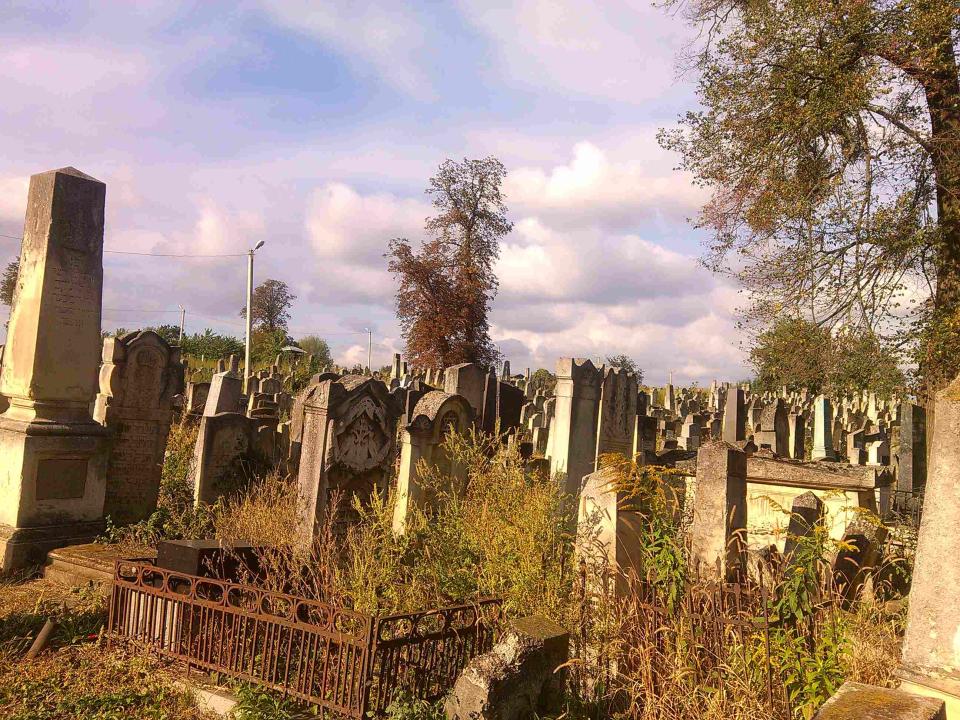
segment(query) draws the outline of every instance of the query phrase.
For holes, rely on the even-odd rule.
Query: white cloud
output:
[[[277,24],[327,43],[350,59],[372,66],[383,79],[402,90],[418,97],[429,98],[433,93],[429,80],[419,57],[424,41],[424,29],[419,20],[402,3],[380,3],[339,0],[316,2],[312,0],[260,0],[260,5]]]
[[[642,103],[655,100],[675,84],[672,56],[686,42],[687,32],[682,23],[648,1],[585,3],[572,0],[515,0],[509,3],[493,4],[485,0],[461,0],[459,6],[464,15],[491,43],[495,61],[502,81],[538,88],[548,85],[569,92],[626,103]]]
[[[25,177],[0,177],[0,222],[8,222],[14,225],[18,223],[22,226],[24,218],[29,184],[29,179]]]
[[[635,225],[640,220],[658,218],[673,222],[682,222],[694,215],[705,199],[703,191],[693,185],[689,175],[664,168],[662,160],[666,153],[657,146],[651,128],[646,131],[644,144],[614,162],[608,153],[590,141],[581,141],[574,146],[571,161],[548,170],[538,167],[519,167],[509,173],[504,188],[508,199],[530,213],[549,213],[569,224],[585,222],[589,224],[599,223],[609,227]]]

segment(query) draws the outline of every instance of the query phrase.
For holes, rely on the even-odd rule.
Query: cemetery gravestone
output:
[[[105,185],[71,167],[31,176],[18,276],[5,349],[0,391],[10,404],[0,419],[0,462],[6,478],[0,486],[0,565],[7,571],[42,560],[46,550],[92,540],[103,528],[107,431],[92,419],[89,408],[96,391],[97,359],[99,355],[103,271],[102,267]]]
[[[171,346],[154,331],[142,331],[105,339],[100,377],[100,392],[97,397],[94,419],[114,432],[108,465],[104,513],[116,523],[136,522],[149,516],[156,508],[165,449],[172,419],[172,399],[183,387],[183,368],[179,360],[179,348]]]

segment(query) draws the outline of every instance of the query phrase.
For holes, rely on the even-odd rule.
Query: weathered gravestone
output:
[[[239,373],[238,359],[231,355],[229,367],[219,371],[213,375],[203,412],[204,416],[212,416],[222,413],[236,413],[241,411],[241,399],[243,392],[243,381]],[[221,362],[217,367],[223,367]]]
[[[923,512],[920,524],[900,672],[904,687],[921,693],[939,696],[947,702],[947,717],[960,717],[960,559],[957,554],[960,543],[960,376],[935,396],[930,457]]]
[[[0,565],[6,571],[42,560],[47,549],[91,541],[103,528],[107,431],[90,416],[90,406],[96,391],[97,366],[101,343],[100,328],[103,272],[102,267],[105,185],[71,167],[31,176],[17,282],[11,311],[0,388],[10,404],[0,419],[0,467],[4,468],[0,488]]]
[[[708,443],[700,447],[697,459],[696,490],[691,531],[691,558],[698,573],[706,577],[719,575],[721,579],[731,580],[742,578],[745,573],[747,507],[746,476],[747,454],[726,442],[720,441]]]
[[[563,473],[566,477],[565,491],[574,497],[579,493],[581,482],[584,476],[596,470],[597,424],[602,374],[589,359],[563,358],[557,361],[556,371],[557,379],[554,418],[550,428],[551,473]]]
[[[211,382],[198,381],[188,383],[187,388],[185,406],[186,413],[191,417],[198,417],[203,414],[210,388]]]
[[[394,532],[401,534],[405,531],[408,515],[416,507],[423,507],[432,503],[433,498],[428,497],[420,475],[420,462],[424,463],[455,483],[456,487],[445,488],[449,491],[461,492],[466,469],[456,463],[447,454],[443,445],[450,433],[464,435],[468,432],[472,421],[472,409],[464,398],[439,391],[430,391],[421,397],[410,414],[408,423],[402,433],[402,443],[393,526]]]
[[[242,489],[242,484],[245,479],[240,463],[251,456],[256,443],[254,422],[241,413],[223,413],[212,416],[204,415],[201,419],[193,463],[195,503],[214,503],[218,499],[232,494]]]
[[[302,524],[305,540],[312,541],[318,528],[322,526],[334,494],[339,492],[343,501],[340,506],[341,520],[349,520],[352,498],[357,495],[361,502],[366,501],[375,489],[384,490],[395,459],[394,444],[397,423],[401,410],[389,395],[385,384],[372,378],[356,375],[348,375],[336,380],[326,380],[309,386],[304,393],[302,405],[303,418],[298,480],[302,505]]]
[[[444,391],[450,394],[460,395],[467,399],[474,411],[476,422],[482,422],[485,408],[485,395],[488,374],[478,365],[474,363],[463,363],[446,368],[444,375]],[[491,409],[496,409],[494,404]],[[494,386],[496,380],[494,376]]]
[[[100,392],[97,396],[94,419],[114,432],[108,465],[104,513],[116,523],[131,523],[146,518],[156,509],[165,450],[171,423],[173,398],[183,388],[183,367],[179,360],[179,348],[171,346],[154,331],[141,331],[105,339],[100,377]]]
[[[635,375],[617,366],[604,369],[600,386],[599,413],[597,422],[596,455],[598,467],[604,454],[613,453],[628,459],[632,458],[634,435],[636,426],[638,387]]]
[[[722,433],[722,440],[732,444],[747,440],[747,410],[744,397],[744,391],[740,388],[730,387],[727,392],[723,418]]]

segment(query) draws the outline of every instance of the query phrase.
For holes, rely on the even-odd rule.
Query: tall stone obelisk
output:
[[[101,340],[100,335],[105,184],[70,167],[38,174],[31,177],[17,284],[11,313],[0,384],[0,392],[10,403],[0,418],[0,566],[5,571],[42,561],[47,550],[93,539],[103,528],[107,431],[90,417],[90,404],[96,393]]]

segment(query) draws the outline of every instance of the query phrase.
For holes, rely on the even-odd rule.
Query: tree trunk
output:
[[[951,381],[960,371],[960,249],[960,83],[956,59],[949,36],[938,46],[935,72],[930,73],[924,85],[931,125],[931,155],[936,181],[936,198],[940,239],[937,262],[937,285],[934,300],[934,329],[926,353],[927,367],[923,368],[926,394],[930,400],[936,390]]]

